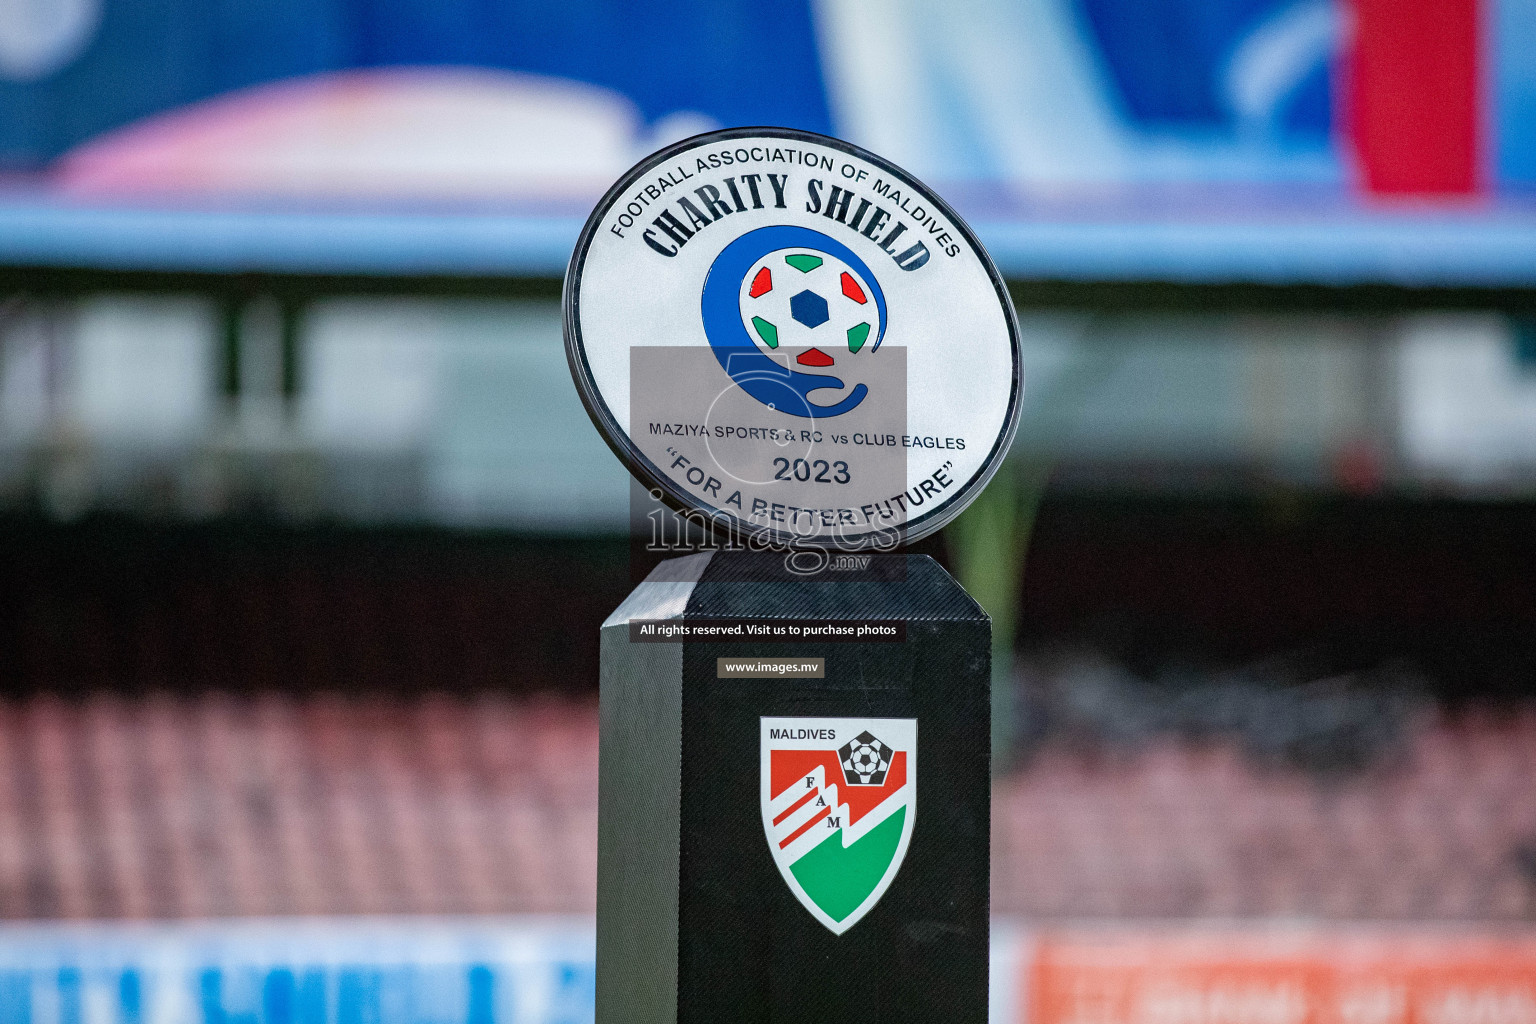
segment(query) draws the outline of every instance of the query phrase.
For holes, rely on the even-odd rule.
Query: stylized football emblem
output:
[[[887,332],[887,307],[884,293],[868,266],[852,250],[821,232],[799,226],[781,225],[751,230],[726,246],[711,266],[704,285],[702,309],[705,332],[719,363],[743,391],[778,411],[811,418],[839,416],[862,404],[870,389],[864,378]]]
[[[790,358],[803,372],[827,372],[839,367],[850,373],[849,360],[856,356],[873,354],[881,339],[880,311],[870,297],[874,290],[857,269],[829,253],[803,248],[777,250],[755,263],[743,278],[739,303],[743,323],[764,354]]]
[[[883,785],[891,764],[892,749],[866,731],[839,749],[839,755],[846,783],[850,785]]]

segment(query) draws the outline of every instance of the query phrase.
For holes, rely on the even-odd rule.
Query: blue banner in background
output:
[[[766,123],[832,133],[808,0],[767,0],[750,4],[692,0],[650,5],[591,0],[532,3],[521,0],[81,0],[51,0],[54,15],[21,27],[7,22],[24,20],[0,11],[0,168],[35,168],[88,138],[144,117],[243,87],[325,72],[406,66],[471,67],[545,74],[606,87],[630,99],[648,123],[684,111],[723,125]]]
[[[448,919],[433,918],[238,920],[205,923],[41,924],[0,926],[0,1020],[10,1024],[586,1024],[594,1019],[594,930],[590,919],[520,917]]]
[[[1238,93],[1244,47],[1267,31],[1273,38],[1269,55],[1249,57],[1249,64],[1265,60],[1268,77],[1280,76],[1264,112],[1271,128],[1282,136],[1301,136],[1314,145],[1327,143],[1331,131],[1337,14],[1329,0],[1162,0],[1073,0],[1112,80],[1120,108],[1136,123],[1154,129],[1236,133],[1243,128],[1244,105]]]
[[[883,155],[946,194],[1013,278],[1526,287],[1536,278],[1536,0],[972,0],[961,8],[944,0],[684,0],[661,6],[570,0],[31,0],[0,5],[0,265],[122,270],[460,276],[560,276],[583,217],[604,189],[639,158],[683,137],[720,126],[772,124],[836,135]],[[1347,91],[1370,68],[1372,104]],[[1446,11],[1469,30],[1437,29]]]

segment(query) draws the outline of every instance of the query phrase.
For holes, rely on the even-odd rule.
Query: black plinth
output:
[[[864,570],[800,577],[784,569],[782,554],[714,553],[666,562],[632,593],[602,629],[597,1024],[860,1021],[983,1024],[988,1015],[990,624],[981,608],[931,558],[877,555]],[[767,718],[915,720],[912,818],[903,860],[881,897],[840,934],[802,905],[770,852],[762,748],[769,744]],[[656,642],[633,635],[641,619],[699,624],[880,621],[905,631],[899,642],[712,640]],[[823,658],[823,678],[720,678],[719,658]],[[844,795],[883,776],[838,776]]]

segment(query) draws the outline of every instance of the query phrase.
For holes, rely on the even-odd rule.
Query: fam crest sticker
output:
[[[641,482],[669,504],[747,537],[852,550],[887,549],[935,531],[957,516],[997,469],[1015,432],[1023,383],[1015,315],[1001,278],[968,226],[929,188],[889,162],[839,140],[785,129],[749,127],[696,136],[650,157],[629,171],[599,203],[581,236],[564,281],[564,329],[569,362],[584,403],[603,435]]]
[[[806,910],[835,934],[842,934],[864,917],[881,899],[900,870],[914,828],[917,761],[917,721],[913,719],[766,717],[761,719],[761,810],[769,850],[787,886]]]

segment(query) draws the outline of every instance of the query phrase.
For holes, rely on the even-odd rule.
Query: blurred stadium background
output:
[[[1008,276],[1023,326],[1027,398],[1012,463],[967,517],[923,548],[956,571],[998,622],[993,1019],[1032,1024],[1536,1024],[1536,4],[1529,0],[793,0],[626,5],[587,0],[3,0],[0,4],[0,931],[0,1021],[30,1024],[525,1024],[591,1020],[596,813],[596,626],[632,585],[627,478],[581,412],[560,348],[558,281],[583,216],[612,177],[657,145],[715,126],[773,123],[837,134],[893,158],[953,197]]]

